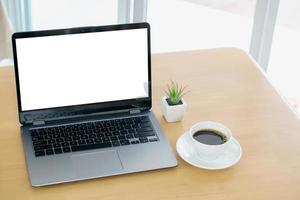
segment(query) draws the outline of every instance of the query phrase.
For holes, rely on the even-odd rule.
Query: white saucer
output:
[[[180,136],[181,137],[177,140],[176,147],[177,151],[181,158],[190,164],[196,167],[212,170],[223,169],[230,167],[237,163],[240,159],[242,155],[242,150],[240,145],[236,139],[232,137],[233,141],[232,142],[224,152],[224,153],[217,158],[213,160],[203,160],[195,151],[186,141],[187,141],[186,137],[189,137],[188,132],[187,132]]]

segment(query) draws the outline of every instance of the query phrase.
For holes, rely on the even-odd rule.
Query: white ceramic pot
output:
[[[170,106],[167,101],[167,97],[165,96],[163,97],[162,98],[162,106],[163,114],[167,122],[172,122],[181,121],[186,111],[187,107],[187,105],[183,98],[181,99],[182,103],[183,104],[175,105]]]

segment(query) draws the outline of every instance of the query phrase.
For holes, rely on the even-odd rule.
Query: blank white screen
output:
[[[37,37],[17,39],[16,44],[18,63],[21,101],[22,111],[64,106],[85,104],[120,100],[147,97],[149,96],[147,88],[148,78],[147,28],[137,29],[66,35]]]

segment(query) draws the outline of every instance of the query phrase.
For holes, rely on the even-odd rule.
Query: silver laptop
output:
[[[177,162],[158,122],[151,110],[151,74],[150,29],[149,24],[145,23],[132,24],[40,31],[15,33],[12,37],[18,104],[19,118],[21,125],[21,132],[30,180],[33,186],[41,186],[122,174],[176,166]]]

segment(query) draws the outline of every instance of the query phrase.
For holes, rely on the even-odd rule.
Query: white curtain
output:
[[[3,0],[0,0],[0,61],[3,59],[12,58],[12,49],[11,40],[12,30],[12,26],[9,20],[6,9],[5,9]]]

